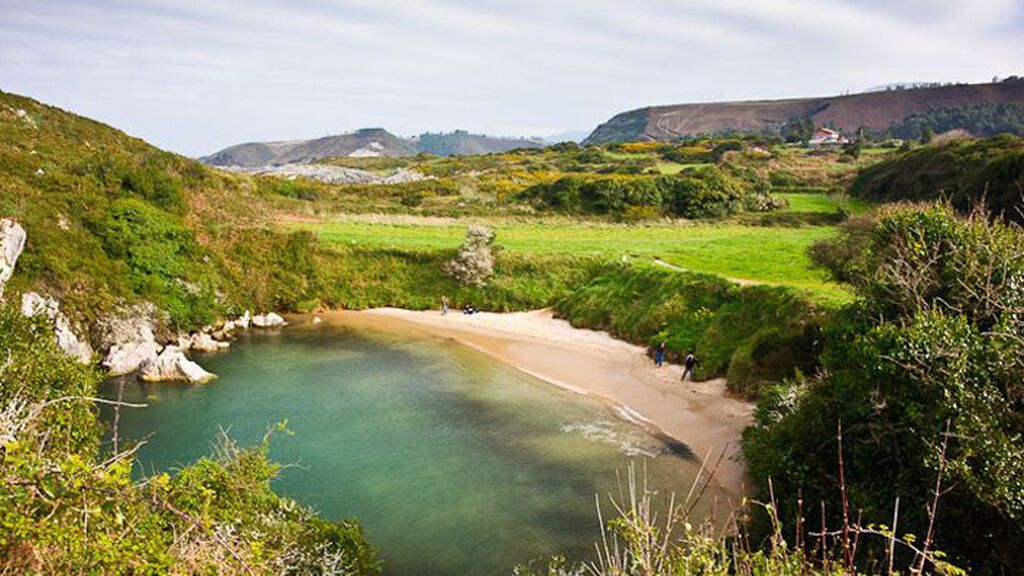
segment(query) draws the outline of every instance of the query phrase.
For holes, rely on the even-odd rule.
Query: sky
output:
[[[497,135],[546,136],[567,130],[590,130],[620,111],[658,104],[829,95],[905,81],[989,81],[993,76],[1024,75],[1024,0],[94,0],[0,0],[0,89],[29,96],[112,125],[166,149],[197,157],[240,142],[310,138],[379,126],[401,135],[458,129]]]

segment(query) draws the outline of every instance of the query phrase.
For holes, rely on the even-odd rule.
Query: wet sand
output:
[[[724,449],[725,455],[715,475],[715,481],[735,497],[743,496],[745,470],[740,458],[739,442],[742,430],[752,422],[752,404],[726,396],[724,379],[701,382],[680,382],[682,369],[678,366],[655,367],[643,348],[617,340],[603,332],[573,328],[567,321],[555,319],[548,310],[518,313],[465,315],[456,310],[442,316],[439,311],[417,311],[383,308],[364,311],[343,311],[320,314],[322,320],[335,324],[405,334],[450,338],[506,363],[523,372],[569,390],[599,398],[611,405],[621,417],[633,420],[686,445],[698,460],[711,453],[708,466],[712,467]]]

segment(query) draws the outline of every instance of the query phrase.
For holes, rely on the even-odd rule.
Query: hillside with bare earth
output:
[[[643,108],[618,114],[597,128],[583,143],[588,144],[635,141],[671,141],[682,137],[731,131],[758,132],[777,130],[794,120],[810,119],[817,125],[834,125],[843,130],[853,131],[860,127],[882,131],[914,114],[935,110],[982,104],[1024,103],[1024,80],[1018,79],[988,84],[965,84],[882,91],[839,96],[774,100],[684,104]]]

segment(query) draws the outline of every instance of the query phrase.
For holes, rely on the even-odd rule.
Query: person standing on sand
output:
[[[682,376],[682,381],[686,381],[688,376],[692,379],[693,375],[693,371],[698,362],[698,361],[692,350],[687,355],[684,360],[684,372]]]
[[[442,315],[446,315],[449,307],[449,302],[446,296],[443,295],[441,298],[442,310]]]
[[[664,363],[667,347],[666,341],[661,341],[655,349],[654,358],[655,363],[657,367],[661,367]]]

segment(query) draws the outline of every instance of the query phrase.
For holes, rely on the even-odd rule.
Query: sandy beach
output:
[[[354,327],[453,339],[531,375],[566,389],[601,399],[611,405],[618,414],[686,445],[698,460],[711,453],[710,467],[723,449],[727,453],[715,475],[715,481],[736,498],[744,493],[744,467],[740,459],[739,442],[742,430],[751,423],[753,405],[725,395],[725,381],[721,379],[704,382],[680,382],[682,369],[678,366],[655,367],[642,348],[616,339],[603,332],[573,328],[567,321],[557,319],[547,310],[517,313],[480,313],[468,316],[456,311],[442,316],[439,311],[417,311],[384,308],[364,311],[343,311],[320,314],[324,321]]]

